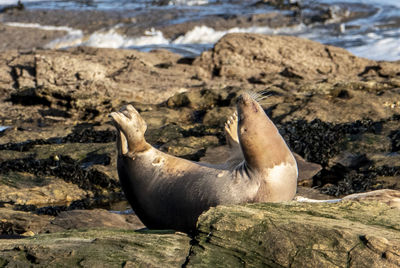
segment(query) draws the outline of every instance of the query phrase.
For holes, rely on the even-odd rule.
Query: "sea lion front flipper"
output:
[[[237,130],[238,126],[238,122],[237,113],[235,112],[227,121],[225,124],[225,129],[224,127],[226,140],[228,145],[232,148],[240,147],[239,144],[239,140]]]
[[[244,161],[244,157],[239,143],[238,132],[237,133],[238,127],[238,120],[237,113],[235,110],[235,113],[229,118],[225,124],[225,129],[224,127],[226,140],[229,147],[229,157],[227,160],[225,165],[226,165],[229,170],[233,169],[238,165]]]

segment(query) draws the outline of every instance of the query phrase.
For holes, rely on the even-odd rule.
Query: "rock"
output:
[[[0,190],[0,203],[10,203],[16,205],[22,205],[47,206],[57,204],[69,204],[74,201],[84,199],[88,194],[88,192],[84,191],[74,184],[65,182],[64,180],[50,177],[35,176],[31,174],[25,174],[17,172],[10,172],[6,174],[0,174],[0,183],[3,184]]]
[[[318,173],[322,168],[321,165],[314,163],[308,162],[299,155],[295,153],[293,154],[296,160],[298,169],[298,181],[301,185],[305,185],[312,186],[312,177]]]
[[[64,31],[34,29],[26,27],[16,27],[0,24],[0,31],[5,38],[2,38],[0,46],[0,51],[6,51],[12,49],[26,50],[30,50],[33,48],[43,48],[46,44],[55,39],[66,35],[66,32]]]
[[[22,236],[24,236],[31,237],[35,235],[35,233],[31,231],[28,231],[22,234]]]
[[[169,232],[152,233],[148,232],[139,233],[134,231],[102,229],[89,229],[91,230],[72,231],[60,233],[41,235],[37,235],[32,238],[15,240],[11,239],[3,240],[0,244],[0,264],[11,266],[66,266],[71,267],[75,266],[94,267],[102,266],[111,267],[123,267],[130,265],[152,267],[175,267],[180,266],[185,263],[186,257],[190,247],[190,238],[186,235]]]
[[[199,233],[196,237],[188,257],[188,267],[203,265],[220,267],[225,266],[238,266],[321,267],[394,267],[400,264],[400,260],[398,248],[400,244],[399,211],[382,204],[370,203],[345,202],[336,204],[307,204],[301,203],[279,204],[256,204],[243,206],[219,207],[211,209],[200,216],[198,224]]]
[[[191,78],[194,74],[194,69],[186,64],[177,64],[180,56],[164,50],[160,50],[150,53],[144,53],[132,50],[122,50],[87,48],[74,48],[68,51],[37,51],[16,55],[10,58],[10,54],[6,52],[0,53],[0,63],[4,64],[5,69],[0,70],[0,81],[1,91],[8,94],[1,100],[9,99],[15,104],[20,104],[31,107],[37,105],[42,107],[40,113],[25,114],[22,110],[14,112],[10,110],[0,113],[0,116],[9,117],[11,112],[17,114],[24,120],[33,120],[38,118],[48,120],[69,121],[79,118],[85,120],[90,120],[97,117],[104,118],[112,109],[130,101],[149,103],[161,103],[176,93],[184,91],[187,84],[193,85]],[[173,64],[171,68],[157,68],[165,59],[169,59]],[[165,88],[159,92],[160,83]],[[158,81],[154,80],[153,76],[160,77]],[[14,110],[19,107],[14,105]]]
[[[109,228],[116,229],[135,230],[140,229],[145,227],[140,221],[135,214],[131,214],[128,220],[126,215],[121,215],[114,213],[109,212],[103,209],[95,209],[93,210],[79,210],[65,211],[60,213],[55,219],[51,221],[49,225],[45,227],[45,232],[52,232],[75,229]]]
[[[393,131],[390,135],[391,140],[392,144],[392,152],[396,152],[400,151],[400,130],[395,130],[397,131]]]
[[[340,169],[341,168],[348,168],[352,169],[359,168],[365,165],[367,165],[371,163],[369,159],[367,158],[365,154],[360,155],[354,154],[347,152],[343,152],[338,155],[330,159],[330,161],[329,166],[333,166],[338,165]]]
[[[228,34],[219,40],[212,50],[203,53],[193,63],[200,71],[199,76],[217,81],[221,80],[239,83],[243,85],[250,84],[271,95],[268,99],[271,116],[283,122],[288,122],[302,118],[308,121],[318,118],[325,122],[345,123],[368,118],[376,121],[389,118],[398,112],[396,99],[399,99],[400,92],[398,83],[400,66],[400,62],[378,62],[356,57],[344,49],[334,47],[295,37],[236,33],[238,34]]]
[[[318,200],[322,200],[337,199],[337,198],[331,196],[326,194],[322,194],[319,189],[312,188],[311,189],[309,185],[303,186],[299,186],[298,184],[295,200],[299,197],[302,197],[310,199]]]
[[[352,76],[356,76],[364,71],[367,66],[375,64],[374,62],[366,59],[355,57],[345,50],[340,48],[324,45],[311,41],[294,37],[286,36],[276,36],[253,34],[228,34],[221,38],[211,51],[204,52],[199,58],[195,60],[194,64],[202,67],[211,73],[228,78],[237,78],[248,79],[261,75],[265,77],[269,76],[273,77],[279,75],[288,78],[304,80],[325,79],[330,77],[343,78]],[[296,51],[299,53],[292,53]]]
[[[16,211],[11,208],[6,206],[7,207],[0,207],[0,238],[6,238],[12,236],[20,236],[27,232],[39,233],[44,227],[48,225],[50,220],[54,218],[52,216],[44,215],[41,216],[30,213],[31,212]]]
[[[366,202],[370,201],[374,202],[379,201],[380,203],[384,203],[393,208],[397,208],[400,209],[400,192],[395,190],[385,189],[383,190],[378,190],[365,193],[362,193],[354,194],[343,197],[343,200],[354,200]]]
[[[205,136],[201,137],[194,137],[180,138],[169,142],[160,147],[160,149],[168,153],[176,156],[188,158],[192,160],[198,160],[202,155],[203,157],[204,150],[203,148],[211,147],[215,146],[219,144],[218,138],[214,136]]]
[[[32,236],[37,234],[58,232],[75,229],[102,228],[114,229],[137,230],[145,227],[134,213],[126,214],[122,214],[112,213],[106,210],[102,209],[61,211],[56,215],[45,215],[32,212],[11,210],[9,205],[5,207],[0,207],[0,238],[4,237],[19,236]]]
[[[203,213],[199,218],[197,235],[192,239],[185,235],[168,231],[133,231],[105,228],[63,231],[57,233],[36,235],[32,238],[3,240],[0,246],[0,262],[9,265],[28,265],[35,266],[60,265],[104,266],[141,265],[154,267],[201,266],[258,266],[333,267],[394,267],[400,264],[398,249],[400,245],[400,217],[397,209],[392,209],[387,205],[373,202],[365,203],[347,201],[333,204],[323,203],[316,204],[292,202],[280,204],[274,203],[255,204],[240,206],[220,206]]]
[[[231,107],[217,107],[213,109],[212,109],[207,112],[206,113],[203,119],[203,123],[209,126],[215,126],[221,128],[223,128],[225,123],[230,116],[232,116],[235,111],[235,109]]]

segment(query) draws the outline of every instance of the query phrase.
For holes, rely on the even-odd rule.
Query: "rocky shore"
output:
[[[315,172],[304,173],[299,182],[299,193],[312,198],[325,199],[341,197],[348,194],[386,188],[400,190],[400,62],[378,62],[356,57],[343,49],[293,37],[250,34],[230,34],[221,39],[212,49],[195,58],[186,58],[165,50],[146,52],[80,47],[63,50],[4,50],[0,55],[0,125],[9,127],[0,133],[0,238],[8,238],[0,242],[0,267],[24,265],[55,266],[59,264],[90,266],[98,264],[129,267],[140,264],[148,266],[233,265],[266,265],[307,267],[324,266],[361,266],[366,263],[373,267],[392,267],[400,264],[399,210],[384,204],[347,202],[336,204],[260,204],[212,209],[200,217],[197,236],[191,237],[173,232],[133,231],[144,227],[129,209],[120,188],[116,171],[115,133],[108,117],[109,112],[131,102],[148,123],[147,140],[159,149],[174,155],[197,161],[218,162],[226,156],[223,124],[234,111],[235,98],[242,91],[259,92],[267,97],[260,102],[294,152],[315,166]]]

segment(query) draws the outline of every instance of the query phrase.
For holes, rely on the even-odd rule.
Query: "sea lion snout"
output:
[[[240,105],[247,105],[251,104],[253,100],[249,94],[245,93],[244,93],[240,95],[237,99],[236,103]]]
[[[237,102],[236,102],[238,110],[243,111],[243,109],[247,109],[250,108],[252,112],[256,113],[259,112],[259,106],[256,100],[255,101],[251,95],[247,93],[243,93],[237,98]]]

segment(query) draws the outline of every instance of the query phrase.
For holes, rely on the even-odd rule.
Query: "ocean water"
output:
[[[135,37],[122,35],[117,31],[121,24],[85,35],[81,30],[63,26],[15,23],[9,21],[9,25],[21,27],[31,27],[52,30],[56,29],[66,31],[67,35],[47,44],[47,48],[65,48],[73,46],[82,45],[97,47],[124,48],[128,49],[132,48],[146,51],[156,48],[166,48],[187,56],[194,56],[211,47],[226,33],[243,32],[292,35],[342,47],[359,56],[377,60],[387,60],[391,61],[400,60],[400,0],[298,0],[302,6],[319,4],[328,6],[332,17],[329,21],[305,25],[300,23],[292,27],[273,28],[257,26],[252,26],[245,28],[234,27],[223,31],[200,25],[196,26],[184,33],[174,38],[166,38],[162,31],[150,25],[148,30],[144,31],[142,36]],[[23,0],[22,2],[27,9],[93,10],[129,12],[132,14],[145,12],[151,10],[175,11],[180,10],[182,15],[172,23],[191,21],[211,15],[229,16],[271,12],[278,10],[266,5],[254,7],[258,1],[212,0],[122,0],[118,1],[106,0],[66,0],[54,1],[32,0]],[[351,12],[362,12],[366,15],[339,23],[337,19]],[[17,0],[0,0],[0,8],[17,3]],[[298,2],[295,0],[287,0],[291,2]]]
[[[10,127],[7,126],[0,126],[0,132],[1,132],[7,129],[8,128]]]

